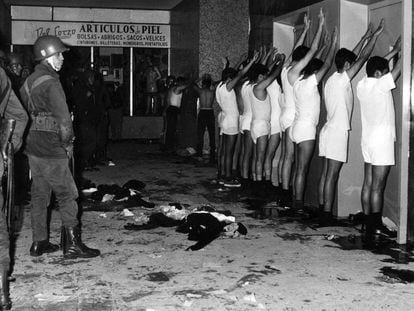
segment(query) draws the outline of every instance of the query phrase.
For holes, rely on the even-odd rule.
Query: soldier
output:
[[[24,152],[22,147],[21,150],[15,154],[14,163],[15,161],[14,170],[14,176],[16,193],[15,198],[15,206],[23,206],[28,203],[29,187],[30,183],[29,170],[29,166],[27,157]],[[22,78],[23,62],[22,55],[15,53],[9,53],[7,56],[6,66],[8,75],[11,82],[12,89],[19,99],[21,101],[20,95],[19,91],[25,80]]]
[[[12,138],[13,147],[17,150],[21,147],[23,134],[28,121],[28,116],[11,87],[11,83],[7,76],[5,71],[0,66],[0,106],[1,120],[3,123],[7,119],[12,119],[16,121],[14,132]],[[10,268],[10,253],[9,249],[10,241],[5,215],[3,212],[4,199],[2,186],[0,189],[0,275],[1,279],[0,286],[1,291],[0,296],[0,309],[7,309],[11,307],[8,289],[8,276]],[[0,157],[0,176],[3,176],[5,164],[3,157]],[[1,135],[5,135],[4,131]],[[1,147],[3,151],[4,146]],[[10,191],[12,189],[6,189]]]
[[[29,76],[20,91],[24,103],[30,115],[32,121],[27,137],[25,151],[29,159],[29,163],[32,175],[31,198],[31,214],[33,241],[30,251],[30,256],[40,256],[45,253],[56,252],[60,247],[49,242],[47,219],[47,208],[50,202],[52,192],[55,194],[62,220],[62,246],[64,258],[89,258],[101,255],[99,250],[89,248],[81,241],[81,227],[77,217],[78,211],[78,206],[76,201],[78,194],[74,180],[69,168],[69,160],[72,156],[74,139],[72,121],[69,113],[65,95],[58,74],[63,65],[63,52],[68,51],[60,39],[54,36],[42,36],[37,39],[34,45],[34,51],[35,59],[40,62],[35,68],[34,73]]]

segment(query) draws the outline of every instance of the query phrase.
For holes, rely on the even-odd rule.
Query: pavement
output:
[[[189,209],[207,205],[219,210],[229,210],[237,221],[246,226],[248,233],[234,238],[221,236],[199,251],[185,251],[195,242],[187,240],[187,234],[176,232],[175,227],[162,227],[138,231],[125,230],[124,226],[145,215],[149,216],[153,211],[134,206],[128,209],[134,216],[124,216],[122,203],[83,204],[83,240],[87,246],[100,248],[102,255],[92,259],[64,260],[60,251],[35,258],[29,256],[31,237],[29,207],[24,209],[21,228],[17,236],[14,272],[15,281],[11,283],[12,310],[89,311],[123,310],[134,311],[203,310],[287,310],[414,310],[414,258],[410,249],[400,248],[391,240],[381,249],[367,250],[361,248],[358,228],[347,222],[337,227],[318,228],[307,216],[279,217],[276,212],[267,217],[257,210],[263,202],[249,195],[249,191],[223,188],[214,182],[216,171],[214,167],[193,158],[161,153],[158,145],[128,141],[109,145],[108,152],[116,166],[101,166],[99,171],[87,172],[84,176],[96,184],[123,184],[132,178],[146,183],[143,198],[156,204],[155,209],[173,202],[179,203]],[[60,222],[58,211],[54,210],[51,218],[50,241],[59,243]]]

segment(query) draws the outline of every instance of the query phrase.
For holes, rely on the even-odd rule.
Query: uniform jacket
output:
[[[65,95],[57,73],[50,65],[42,63],[35,67],[35,71],[27,78],[28,89],[30,90],[35,80],[44,75],[50,75],[52,78],[40,84],[31,91],[31,96],[33,104],[37,113],[44,113],[49,114],[55,119],[59,129],[59,133],[51,132],[29,130],[27,138],[25,151],[27,154],[39,157],[57,159],[67,157],[65,148],[72,142],[74,136],[71,117],[68,108]],[[29,95],[23,86],[20,90],[22,100],[25,107],[28,108]]]

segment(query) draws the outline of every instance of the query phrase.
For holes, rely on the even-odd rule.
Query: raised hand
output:
[[[254,54],[252,60],[253,62],[257,62],[259,60],[260,52],[256,50],[255,49]]]
[[[401,36],[399,36],[395,43],[393,48],[397,50],[401,50]]]
[[[319,20],[319,24],[322,25],[325,23],[325,16],[322,8],[321,7],[318,15]]]
[[[367,29],[366,33],[363,35],[362,39],[366,40],[367,39],[372,36],[373,32],[373,24],[370,22]]]
[[[310,27],[311,22],[307,14],[305,12],[304,17],[304,22],[303,20],[304,24],[304,27],[307,31]]]
[[[379,36],[377,35],[381,34],[385,27],[385,19],[381,19],[381,21],[378,27],[374,33],[373,35]]]

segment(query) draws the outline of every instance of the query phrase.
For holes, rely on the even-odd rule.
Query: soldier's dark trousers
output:
[[[197,154],[202,155],[203,146],[204,142],[204,132],[207,127],[209,137],[210,151],[210,155],[214,156],[215,152],[215,119],[213,110],[205,110],[201,109],[198,116],[197,125]]]
[[[50,202],[52,191],[55,195],[63,226],[68,227],[73,227],[78,225],[77,212],[78,214],[78,206],[76,200],[78,196],[78,192],[72,175],[69,169],[69,159],[58,159],[42,158],[28,155],[30,168],[32,174],[31,197],[31,216],[33,241],[42,241],[48,239],[47,208]]]
[[[5,215],[0,209],[0,269],[4,269],[5,267],[8,271],[10,264],[9,243],[10,244],[9,240],[9,236],[7,228],[6,217],[5,219]],[[0,199],[3,203],[3,198],[1,194],[0,195]]]

